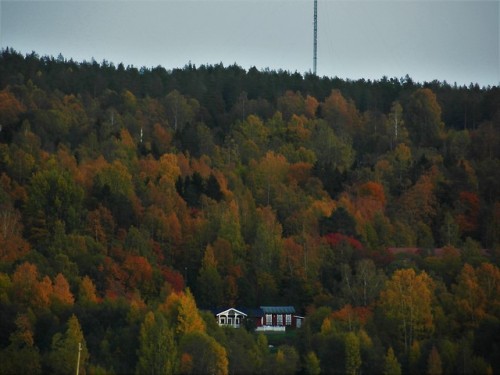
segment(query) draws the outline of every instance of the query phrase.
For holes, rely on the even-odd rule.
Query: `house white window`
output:
[[[220,324],[224,325],[225,323],[225,317],[222,317],[221,315],[220,320]]]
[[[282,314],[278,314],[277,317],[277,324],[278,326],[282,326],[283,324],[283,316]]]
[[[273,325],[272,318],[272,314],[266,314],[266,325]]]
[[[236,325],[239,325],[240,323],[240,317],[236,317],[235,320]]]
[[[286,314],[286,325],[289,326],[292,324],[291,315],[292,314]]]
[[[233,319],[230,317],[228,317],[228,325],[232,325],[233,323]]]

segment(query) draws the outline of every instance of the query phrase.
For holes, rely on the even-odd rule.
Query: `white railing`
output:
[[[285,332],[285,326],[261,326],[256,328],[256,331],[268,331],[281,332]]]

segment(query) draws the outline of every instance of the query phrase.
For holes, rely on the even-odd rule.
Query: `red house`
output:
[[[295,310],[293,306],[261,306],[260,308],[262,311],[263,315],[260,319],[256,321],[256,331],[285,331],[286,327],[301,328],[304,317],[296,315]]]

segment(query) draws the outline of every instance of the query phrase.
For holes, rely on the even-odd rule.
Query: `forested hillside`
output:
[[[245,70],[237,66],[188,66],[170,71],[100,63],[20,54],[8,48],[0,54],[0,374],[23,373],[65,374],[75,372],[80,342],[80,373],[217,373],[313,373],[500,373],[500,88],[451,85],[445,82],[415,83],[411,78],[349,81],[281,71]],[[257,307],[263,305],[292,305],[305,319],[303,327],[276,339],[244,329],[219,328],[210,310],[223,307]]]

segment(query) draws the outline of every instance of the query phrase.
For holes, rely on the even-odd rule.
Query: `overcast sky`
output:
[[[313,34],[313,0],[228,0],[224,1],[204,0],[176,0],[92,1],[0,0],[0,42],[2,48],[11,47],[24,54],[34,51],[40,55],[59,55],[79,61],[95,59],[99,62],[105,59],[116,64],[152,67],[160,65],[168,69],[185,66],[190,61],[195,65],[221,63],[228,65],[235,63],[246,69],[251,67],[289,70],[304,73],[312,70]],[[495,85],[500,84],[500,12],[499,1],[381,0],[318,0],[318,75],[355,79],[379,79],[384,76],[401,78],[408,74],[416,81],[445,80],[450,83],[466,84]]]

